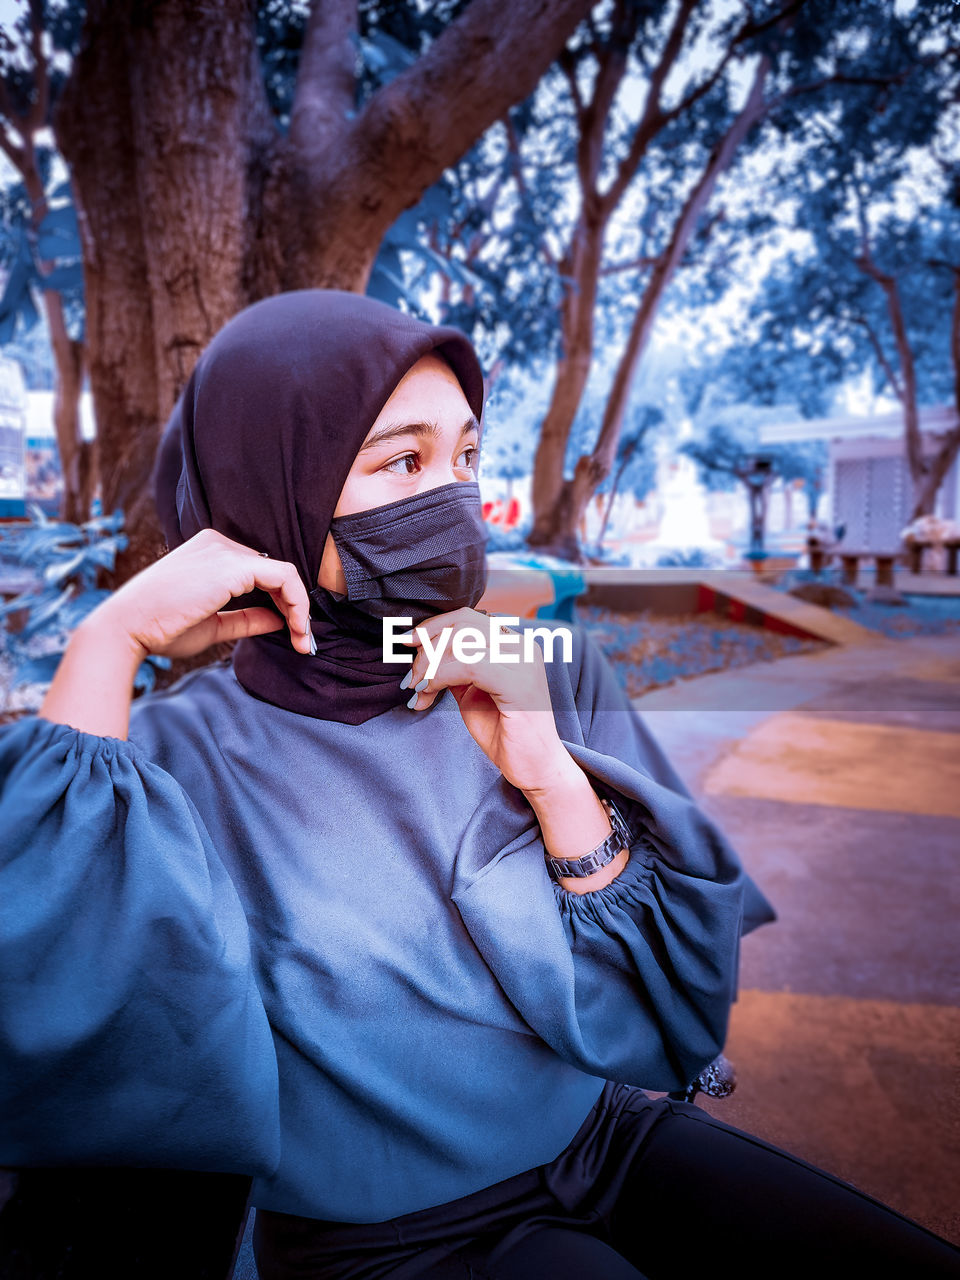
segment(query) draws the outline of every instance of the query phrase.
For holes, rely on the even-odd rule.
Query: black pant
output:
[[[262,1280],[357,1280],[361,1277],[436,1280],[691,1280],[709,1277],[717,1266],[742,1280],[882,1274],[916,1280],[927,1277],[960,1277],[960,1250],[851,1185],[689,1104],[654,1100],[624,1086],[607,1086],[602,1096],[616,1104],[591,1135],[577,1147],[584,1130],[557,1161],[447,1205],[368,1226],[335,1224],[258,1211],[254,1243]],[[584,1185],[572,1184],[588,1169]]]

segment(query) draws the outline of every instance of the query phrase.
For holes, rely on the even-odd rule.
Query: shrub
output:
[[[9,689],[27,685],[49,685],[65,650],[71,633],[111,592],[97,585],[101,572],[113,570],[117,553],[126,547],[122,511],[78,525],[48,519],[38,507],[31,507],[30,522],[0,529],[0,558],[31,571],[35,581],[22,593],[0,604],[0,651],[12,666]],[[151,654],[139,668],[134,682],[137,693],[152,690],[158,668],[169,668],[170,660]]]

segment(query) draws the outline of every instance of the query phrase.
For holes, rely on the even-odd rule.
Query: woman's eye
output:
[[[456,465],[466,469],[474,469],[477,456],[479,450],[474,446],[470,446],[462,451],[457,460]]]
[[[420,467],[420,459],[417,453],[413,452],[391,460],[381,469],[395,474],[410,475],[416,474]]]

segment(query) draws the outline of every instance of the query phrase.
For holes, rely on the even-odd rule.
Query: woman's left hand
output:
[[[523,645],[511,645],[518,662],[491,661],[488,650],[473,662],[459,661],[454,653],[454,636],[468,627],[477,629],[488,638],[491,625],[497,626],[497,619],[466,608],[428,618],[421,626],[434,650],[445,628],[453,628],[432,678],[415,694],[415,686],[426,678],[430,658],[415,627],[412,643],[418,650],[405,686],[411,690],[414,714],[429,707],[444,688],[449,688],[469,733],[507,780],[527,794],[552,789],[573,764],[557,733],[541,649],[534,643],[529,661],[524,660]]]

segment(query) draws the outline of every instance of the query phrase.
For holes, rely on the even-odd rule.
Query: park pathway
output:
[[[706,1101],[710,1112],[837,1174],[953,1241],[960,1244],[960,750],[960,639],[954,635],[851,644],[682,682],[633,700],[702,807],[718,822],[780,914],[777,922],[746,937],[742,946],[740,994],[732,1014],[727,1050],[738,1071],[738,1090],[730,1099]]]

